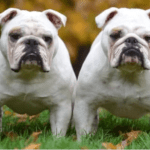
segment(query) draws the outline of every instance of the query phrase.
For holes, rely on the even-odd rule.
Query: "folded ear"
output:
[[[45,11],[44,12],[47,17],[53,24],[58,30],[62,25],[65,26],[66,24],[67,19],[66,16],[65,16],[62,14],[58,12],[51,9],[49,9]]]
[[[102,28],[115,16],[118,12],[118,8],[113,7],[104,11],[95,18],[95,21],[98,27],[98,28]]]
[[[150,18],[150,9],[146,10],[146,12],[149,18]]]
[[[6,10],[0,14],[0,24],[3,25],[4,25],[11,20],[18,14],[19,10],[20,9],[10,8]]]

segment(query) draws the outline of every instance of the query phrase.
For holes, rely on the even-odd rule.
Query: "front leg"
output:
[[[97,108],[93,106],[94,105],[88,103],[85,101],[75,101],[74,113],[73,117],[75,122],[75,126],[77,134],[77,139],[80,140],[81,140],[81,136],[84,135],[91,133],[92,134],[96,133],[98,126],[99,121],[99,117],[98,113]]]
[[[51,107],[50,112],[50,118],[51,130],[54,135],[61,136],[65,136],[71,117],[71,100],[70,102],[68,101],[62,103]]]
[[[0,105],[0,132],[2,132],[2,118],[3,114],[2,107]]]

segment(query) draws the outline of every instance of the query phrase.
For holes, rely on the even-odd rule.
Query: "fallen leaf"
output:
[[[85,146],[81,147],[81,150],[87,150],[89,149]]]
[[[13,140],[13,139],[18,137],[17,133],[15,133],[11,131],[12,132],[5,132],[4,134],[12,140]]]
[[[5,111],[5,115],[8,116],[8,115],[12,115],[12,112],[8,111]]]
[[[31,144],[24,148],[25,149],[39,149],[39,148],[41,144],[39,144],[31,143]]]
[[[107,149],[123,149],[130,144],[131,144],[132,141],[136,139],[139,135],[140,132],[141,134],[141,131],[135,131],[131,130],[133,131],[124,134],[123,135],[121,131],[120,134],[124,136],[126,139],[118,144],[116,145],[111,144],[113,143],[106,143],[108,142],[102,143],[102,147],[103,146]]]
[[[124,134],[124,137],[128,138],[126,140],[128,144],[128,145],[134,140],[138,138],[138,137],[141,132],[142,131],[136,131],[132,130],[132,131]]]
[[[105,142],[106,143],[102,143],[102,147],[103,146],[107,149],[116,149],[116,146],[111,143]]]
[[[27,120],[28,116],[27,114],[16,114],[15,116],[19,118],[17,122],[20,123],[21,122],[25,122]]]
[[[12,116],[13,114],[13,117],[16,113],[8,111],[4,111],[4,114],[7,116]]]
[[[27,144],[32,143],[37,141],[38,137],[42,132],[43,131],[38,131],[40,132],[33,132],[30,136],[26,141],[25,143]]]
[[[120,143],[116,145],[116,149],[124,149],[127,145],[127,141],[125,141],[127,140],[123,141]]]
[[[26,114],[16,114],[15,116],[19,118],[27,118],[29,116]]]
[[[29,116],[29,120],[33,120],[34,118],[34,120],[38,118],[40,114],[35,115]]]
[[[39,138],[37,137],[43,132],[41,131],[39,132],[33,132],[31,136],[32,138],[33,136],[33,142],[37,142],[35,141]]]
[[[29,116],[29,120],[33,120],[34,119],[35,120],[38,116],[39,118],[39,114],[37,115],[28,116],[27,114],[15,114],[16,117],[19,118],[17,122],[19,123],[20,122],[25,122]]]

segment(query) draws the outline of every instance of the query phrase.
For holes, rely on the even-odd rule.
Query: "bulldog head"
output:
[[[115,8],[111,8],[106,10],[99,15],[95,18],[97,24],[99,28],[102,28],[102,33],[101,44],[104,51],[110,63],[111,67],[120,68],[125,68],[128,70],[132,70],[132,67],[139,67],[143,69],[150,69],[150,10],[132,9],[120,8],[122,9]]]
[[[58,46],[58,29],[63,25],[65,26],[66,21],[66,17],[63,15],[53,10],[48,10],[41,12],[32,11],[32,12],[16,9],[10,8],[3,12],[0,16],[0,23],[2,27],[1,44],[1,48],[2,52],[8,61],[11,69],[16,72],[17,72],[23,69],[29,69],[38,68],[44,72],[49,72],[53,58],[56,53]]]

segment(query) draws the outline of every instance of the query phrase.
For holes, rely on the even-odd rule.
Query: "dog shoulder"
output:
[[[70,82],[72,81],[73,83],[76,82],[76,78],[72,67],[70,58],[68,50],[65,44],[60,37],[58,37],[58,41],[59,45],[58,50],[55,57],[53,61],[53,65],[52,66],[57,74],[59,74],[60,78],[63,78],[64,81],[65,79],[68,83],[68,81]]]
[[[97,38],[96,41],[96,42],[92,44],[92,46],[89,53],[82,66],[79,76],[79,78],[85,78],[85,76],[91,78],[92,78],[93,75],[98,73],[99,75],[98,71],[99,73],[103,67],[104,67],[105,63],[107,60],[107,59],[102,49],[100,41],[99,42]]]

